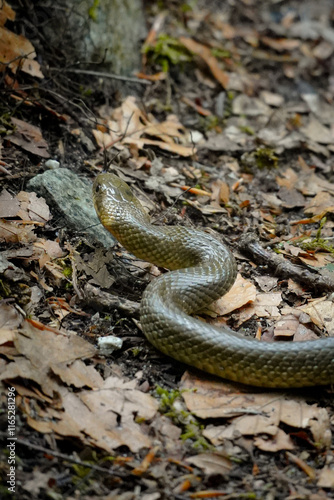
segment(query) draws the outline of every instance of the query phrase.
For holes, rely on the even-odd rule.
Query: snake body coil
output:
[[[194,318],[189,315],[206,307],[229,290],[235,281],[236,273],[236,264],[233,256],[227,247],[204,232],[183,227],[169,227],[153,226],[142,206],[125,182],[113,174],[101,174],[96,178],[93,188],[93,195],[96,212],[105,228],[113,234],[123,246],[137,257],[171,270],[150,283],[144,293],[141,305],[141,322],[143,331],[148,340],[162,352],[182,362],[227,379],[257,386],[279,388],[324,385],[334,383],[334,337],[312,341],[286,343],[282,342],[268,343],[245,338],[227,327],[217,328]]]

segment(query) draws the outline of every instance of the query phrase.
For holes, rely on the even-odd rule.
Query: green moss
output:
[[[140,352],[141,354],[142,348],[140,347],[133,347],[131,350],[133,356],[135,357],[139,356]]]
[[[166,34],[160,34],[157,39],[154,45],[143,45],[142,52],[147,55],[151,63],[160,65],[163,72],[168,72],[171,65],[179,65],[193,60],[192,54],[176,39]]]
[[[0,298],[6,298],[10,296],[11,292],[10,288],[7,283],[0,279]]]
[[[320,222],[316,235],[313,239],[306,237],[297,243],[299,247],[305,250],[311,250],[315,251],[318,250],[322,250],[334,255],[334,247],[323,238],[321,236],[321,232],[328,218],[323,217]]]
[[[231,53],[230,51],[218,48],[212,48],[211,51],[212,55],[217,58],[220,59],[224,59],[229,58],[231,57]]]
[[[222,120],[221,120],[215,115],[204,116],[200,116],[199,121],[199,129],[203,132],[207,132],[211,130],[213,130],[222,125]]]
[[[98,9],[100,1],[101,0],[94,0],[93,3],[93,5],[89,8],[88,12],[88,16],[95,22],[99,21],[98,20]]]
[[[71,278],[72,274],[72,268],[68,266],[63,268],[63,273],[66,279],[67,278]]]
[[[213,446],[209,444],[207,440],[203,437],[202,433],[204,426],[198,422],[196,418],[188,411],[179,409],[175,404],[178,399],[181,400],[181,394],[179,390],[167,390],[157,386],[155,390],[155,395],[160,403],[160,412],[171,419],[176,426],[180,427],[182,431],[180,439],[185,440],[189,439],[193,441],[192,446],[194,448],[204,450],[213,449]]]
[[[267,168],[269,169],[273,168],[277,168],[278,164],[278,157],[277,157],[272,149],[266,147],[262,147],[257,149],[254,153],[254,154],[258,168],[261,169]]]
[[[254,136],[255,134],[255,132],[253,128],[249,126],[241,126],[239,127],[240,131],[241,131],[251,136]]]

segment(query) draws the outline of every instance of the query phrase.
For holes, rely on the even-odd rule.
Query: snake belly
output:
[[[235,260],[229,249],[216,239],[201,231],[179,226],[153,226],[146,212],[127,184],[114,174],[99,174],[94,182],[93,197],[95,208],[101,222],[125,248],[139,258],[172,270],[151,281],[142,297],[140,318],[144,334],[157,349],[176,360],[229,380],[262,387],[281,388],[334,384],[334,337],[301,342],[278,342],[268,343],[246,338],[227,327],[218,328],[192,317],[191,314],[201,310],[226,293],[234,283],[237,270]]]

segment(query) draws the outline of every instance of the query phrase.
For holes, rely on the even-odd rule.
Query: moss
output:
[[[230,51],[219,48],[212,48],[211,51],[212,55],[217,58],[220,59],[224,59],[229,58],[231,57],[231,53]]]
[[[311,250],[315,251],[318,250],[322,250],[334,255],[334,247],[323,238],[321,236],[321,232],[328,218],[323,217],[320,222],[316,235],[313,239],[306,237],[297,243],[299,247],[305,250]]]
[[[193,60],[193,56],[177,39],[173,38],[166,34],[160,34],[157,39],[154,45],[144,45],[142,52],[147,55],[151,63],[160,65],[163,71],[167,73],[171,65],[179,65]]]
[[[97,11],[99,6],[100,0],[94,0],[93,3],[93,5],[89,8],[88,13],[89,18],[96,22],[98,21],[98,13]]]
[[[63,273],[66,279],[67,278],[71,278],[72,274],[72,268],[68,266],[67,266],[63,268]]]
[[[181,438],[183,440],[191,439],[192,443],[192,447],[196,449],[206,450],[215,448],[203,437],[202,433],[204,426],[198,422],[196,418],[189,412],[178,408],[176,404],[177,400],[181,400],[181,394],[179,390],[167,390],[157,386],[155,390],[155,395],[160,403],[160,412],[171,419],[175,425],[182,429]]]
[[[254,136],[255,134],[255,132],[253,128],[249,126],[240,126],[240,131],[245,133],[251,136]]]
[[[254,153],[254,154],[258,168],[261,169],[267,168],[269,169],[273,168],[277,168],[278,164],[278,157],[277,157],[272,149],[266,147],[262,147],[257,149]]]

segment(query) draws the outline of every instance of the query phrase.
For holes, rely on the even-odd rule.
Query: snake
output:
[[[334,336],[296,342],[263,342],[234,331],[227,326],[218,327],[207,323],[193,315],[200,312],[229,291],[236,279],[237,269],[235,258],[227,246],[218,239],[202,230],[180,225],[173,226],[155,225],[151,223],[150,217],[127,183],[113,173],[102,173],[97,175],[93,185],[93,200],[96,212],[102,224],[127,250],[138,258],[169,270],[151,281],[144,291],[140,306],[140,321],[143,333],[151,344],[163,353],[178,361],[230,381],[261,387],[276,388],[288,388],[326,385],[334,383]]]

